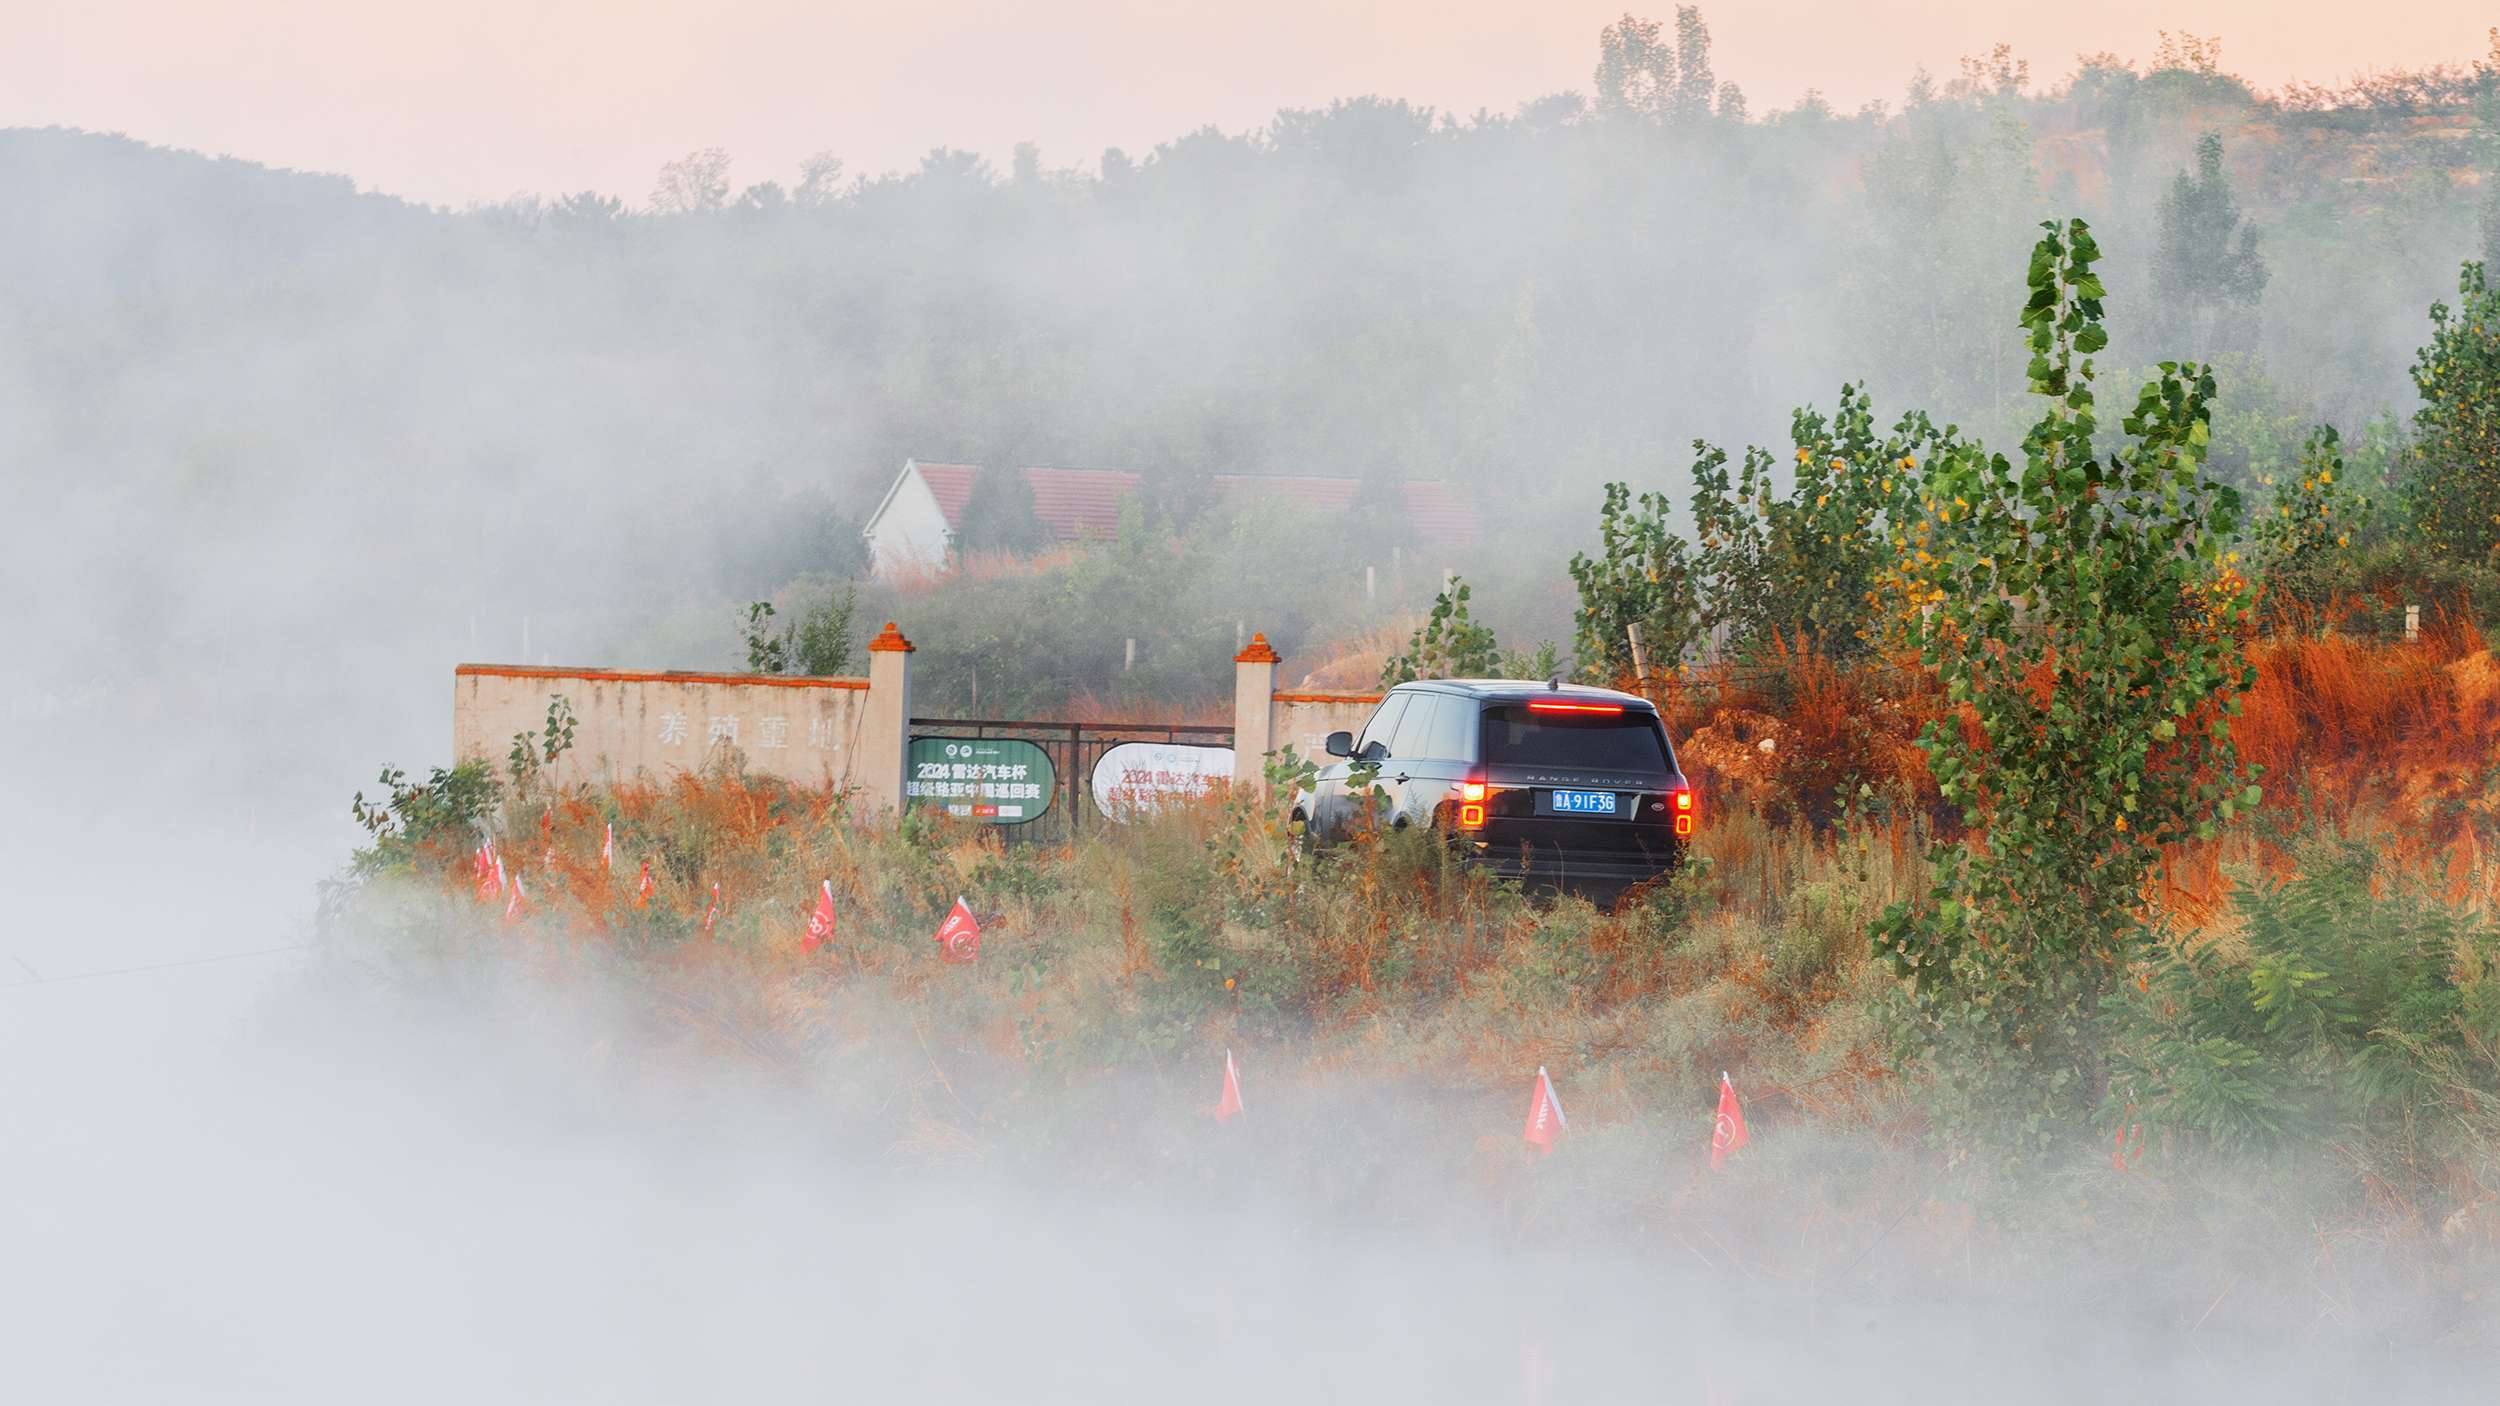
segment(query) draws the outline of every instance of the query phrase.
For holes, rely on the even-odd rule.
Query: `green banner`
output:
[[[1053,803],[1056,787],[1055,771],[1044,747],[1019,739],[944,737],[917,737],[910,742],[907,753],[906,799],[908,805],[942,807],[951,815],[993,824],[1019,824],[1041,817]]]

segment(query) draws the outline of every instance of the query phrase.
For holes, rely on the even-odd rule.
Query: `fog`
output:
[[[1220,1129],[1197,1114],[1210,1090],[1137,1084],[1092,1107],[1100,1126],[1052,1158],[930,1159],[903,1136],[927,1072],[870,1044],[770,1074],[725,1058],[660,1057],[638,1046],[627,993],[475,956],[420,976],[345,951],[7,989],[0,997],[0,1189],[0,1347],[16,1390],[31,1400],[686,1400],[761,1394],[904,1400],[1974,1401],[2484,1399],[2492,1350],[2454,1297],[2375,1272],[2372,1246],[2346,1243],[2332,1268],[2220,1221],[2186,1254],[2115,1227],[2104,1244],[1938,1254],[1935,1238],[1870,1215],[1834,1228],[1804,1262],[1755,1250],[1793,1206],[1749,1206],[1770,1184],[1744,1181],[1655,1221],[1582,1220],[1566,1150],[1496,1190],[1469,1168],[1479,1135],[1515,1141],[1516,1099],[1461,1099],[1350,1075],[1322,1086],[1263,1085],[1255,1056],[1245,1070],[1252,1111]],[[1849,1176],[1866,1151],[1837,1142],[1778,1154]],[[290,933],[219,923],[213,936],[230,949]],[[927,1057],[965,1075],[978,1057],[944,1048]]]
[[[0,647],[8,660],[0,723],[0,1375],[20,1400],[708,1399],[767,1393],[878,1400],[1979,1400],[2483,1398],[2492,1344],[2456,1323],[2482,1282],[2429,1290],[2365,1266],[2368,1300],[2320,1303],[2317,1254],[2270,1269],[2059,1246],[1946,1273],[1888,1240],[1889,1201],[1777,1273],[1754,1267],[1758,1210],[1677,1191],[1677,1224],[1573,1218],[1567,1161],[1486,1186],[1477,1141],[1514,1153],[1517,1108],[1363,1078],[1250,1090],[1258,1113],[1221,1131],[1196,1116],[1210,1090],[1156,1081],[1098,1096],[1107,1131],[1086,1152],[931,1158],[895,1122],[928,1073],[882,1045],[781,1070],[646,1040],[622,978],[473,954],[412,970],[354,930],[317,941],[315,902],[355,842],[344,802],[382,763],[447,764],[451,667],[460,660],[732,666],[736,603],[858,569],[857,524],[903,460],[1124,465],[1178,480],[1231,471],[1448,478],[1479,493],[1501,531],[1487,574],[1555,578],[1611,477],[1683,496],[1687,440],[1777,441],[1790,408],[1867,377],[1883,417],[1916,406],[1995,431],[2015,412],[2014,308],[2033,220],[2074,207],[2107,221],[2114,307],[2143,299],[2159,194],[2195,138],[2186,108],[2146,107],[2115,171],[2063,169],[2003,135],[2101,130],[2106,94],[2026,97],[1970,86],[1880,113],[1723,114],[1704,134],[1567,98],[1463,117],[1369,99],[1125,154],[1041,154],[1002,172],[955,153],[806,191],[795,173],[748,171],[702,208],[668,214],[550,191],[490,209],[430,209],[329,173],[283,172],[81,132],[0,130]],[[2394,143],[2438,176],[2337,207],[2286,142],[2241,169],[2275,263],[2240,461],[2260,463],[2295,425],[2402,410],[2423,308],[2477,247],[2472,201],[2441,161]],[[1846,1179],[1871,1153],[1839,1143],[1800,1151]],[[1709,1254],[1672,1247],[1702,1212],[1726,1217]],[[2157,356],[2141,327],[2112,359]],[[1534,600],[1511,618],[1559,633]]]

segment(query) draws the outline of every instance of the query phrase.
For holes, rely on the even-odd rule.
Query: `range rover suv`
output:
[[[1399,685],[1386,695],[1359,734],[1332,733],[1325,744],[1330,758],[1294,811],[1315,845],[1341,840],[1361,816],[1348,780],[1358,767],[1377,767],[1375,784],[1388,798],[1377,823],[1398,827],[1430,826],[1446,834],[1466,859],[1505,876],[1569,889],[1603,901],[1675,869],[1698,822],[1697,803],[1651,702],[1613,690],[1514,680],[1429,680]]]

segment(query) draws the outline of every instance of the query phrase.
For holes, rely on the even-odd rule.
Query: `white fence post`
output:
[[[1279,657],[1260,632],[1235,656],[1234,739],[1235,762],[1234,785],[1255,788],[1264,784],[1264,757],[1273,747],[1274,679]]]

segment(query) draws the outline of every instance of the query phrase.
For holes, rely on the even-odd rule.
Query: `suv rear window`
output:
[[[1643,711],[1592,713],[1538,711],[1525,704],[1501,704],[1487,707],[1482,714],[1481,759],[1488,765],[1508,764],[1552,768],[1661,772],[1671,769],[1656,715]]]

